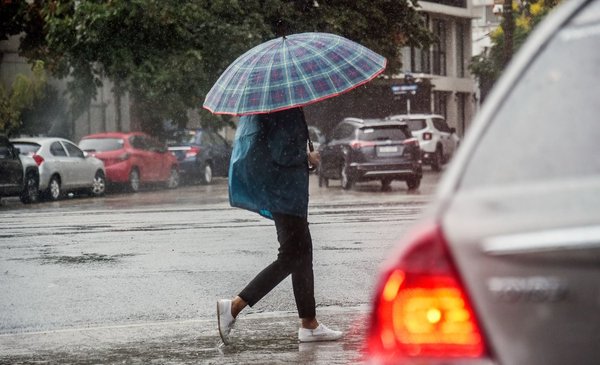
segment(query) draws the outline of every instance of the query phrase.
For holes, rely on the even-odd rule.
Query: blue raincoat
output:
[[[235,137],[229,172],[229,199],[232,206],[256,212],[265,217],[272,219],[272,213],[282,213],[306,218],[308,206],[308,173],[307,148],[308,132],[302,109],[296,108],[273,113],[245,116],[241,117]]]

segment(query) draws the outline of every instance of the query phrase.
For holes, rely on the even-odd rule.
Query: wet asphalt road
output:
[[[315,176],[311,177],[309,217],[314,246],[315,293],[319,320],[331,327],[346,331],[343,341],[320,344],[298,344],[296,334],[298,326],[290,279],[286,280],[253,308],[243,312],[232,335],[233,345],[222,347],[216,331],[215,300],[234,296],[254,275],[275,258],[277,245],[273,223],[253,213],[228,207],[226,179],[217,180],[213,185],[183,186],[175,190],[149,190],[135,194],[112,193],[100,198],[75,198],[26,206],[14,199],[3,199],[0,213],[0,364],[41,363],[101,364],[108,363],[143,364],[176,364],[303,363],[342,364],[363,362],[361,350],[369,305],[379,266],[412,221],[416,220],[431,198],[439,175],[427,170],[419,191],[407,191],[405,183],[393,182],[391,191],[382,192],[378,183],[359,184],[349,191],[342,190],[334,180],[329,188],[318,188]]]

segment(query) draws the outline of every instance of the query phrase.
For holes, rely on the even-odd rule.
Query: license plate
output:
[[[396,146],[383,146],[379,147],[379,152],[384,153],[393,153],[398,152],[398,147]]]

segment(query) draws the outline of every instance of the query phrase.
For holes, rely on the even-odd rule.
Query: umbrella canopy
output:
[[[386,64],[386,58],[357,43],[337,35],[325,33],[301,33],[271,40],[252,48],[237,59],[228,67],[208,93],[203,107],[216,114],[244,115],[273,112],[306,105],[347,92],[371,80],[384,71]]]

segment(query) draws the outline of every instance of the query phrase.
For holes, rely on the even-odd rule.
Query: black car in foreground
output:
[[[321,161],[319,169],[319,186],[328,186],[330,179],[339,179],[343,189],[350,189],[356,182],[372,180],[380,180],[384,190],[389,189],[390,185],[393,180],[405,181],[409,189],[415,189],[419,187],[422,176],[422,167],[418,140],[413,138],[409,128],[405,122],[385,119],[369,119],[345,118],[333,129],[331,141],[320,147]]]
[[[183,179],[188,182],[199,182],[205,184],[209,184],[213,181],[213,176],[227,176],[232,147],[221,135],[213,131],[204,129],[183,129],[173,133],[167,140],[168,149],[176,156],[179,163],[180,173]]]
[[[20,150],[13,146],[5,136],[0,136],[0,198],[4,196],[19,196],[23,203],[33,203],[39,201],[39,172],[37,164],[31,157],[20,154]]]

